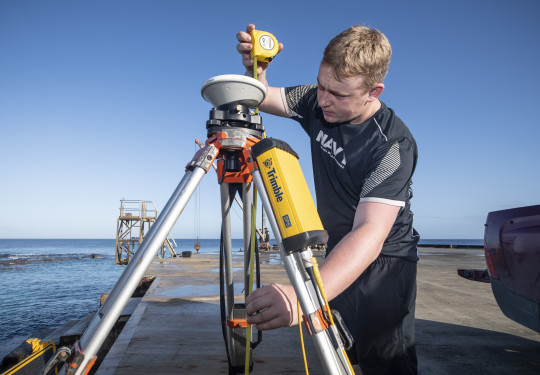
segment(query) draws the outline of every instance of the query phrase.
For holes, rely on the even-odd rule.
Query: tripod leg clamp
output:
[[[72,352],[72,356],[70,360],[66,364],[66,375],[72,375],[76,374],[80,367],[85,357],[84,353],[81,351],[80,346],[78,340],[74,345]],[[97,359],[97,355],[94,355],[85,366],[81,374],[86,375],[88,374],[95,363]]]
[[[324,315],[322,309],[318,309],[318,310],[308,315],[303,315],[303,320],[307,330],[310,335],[317,334],[329,328],[329,324]]]
[[[246,329],[248,326],[247,320],[245,319],[228,319],[227,322],[227,326],[230,328],[239,328]]]

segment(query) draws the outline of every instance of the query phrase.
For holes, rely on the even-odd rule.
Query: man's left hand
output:
[[[297,298],[293,287],[289,285],[275,284],[261,287],[248,296],[246,300],[247,323],[251,324],[255,324],[258,330],[266,330],[289,326],[298,324],[297,311]]]

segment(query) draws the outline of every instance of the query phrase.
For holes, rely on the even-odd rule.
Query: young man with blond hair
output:
[[[363,374],[417,374],[414,332],[414,320],[416,289],[417,244],[419,237],[413,227],[410,206],[412,177],[417,161],[416,142],[405,124],[379,99],[385,87],[383,82],[390,64],[391,48],[387,39],[380,31],[362,26],[353,26],[333,38],[326,48],[320,66],[316,84],[281,88],[269,86],[266,77],[267,64],[258,64],[258,78],[267,88],[267,96],[258,108],[265,112],[298,121],[310,138],[317,207],[322,222],[329,235],[327,257],[321,268],[321,273],[331,307],[339,310],[356,343],[349,354],[352,363],[358,363]],[[272,284],[258,289],[246,299],[247,321],[262,330],[297,324],[296,297],[291,285]],[[251,41],[249,33],[256,26],[248,25],[246,32],[238,32],[238,48],[248,75],[252,75],[253,63],[250,57]]]

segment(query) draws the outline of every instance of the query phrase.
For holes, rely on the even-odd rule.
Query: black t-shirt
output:
[[[340,123],[336,124],[326,122],[317,103],[317,85],[305,85],[284,88],[282,94],[291,118],[299,122],[310,138],[317,207],[323,225],[329,235],[328,246],[329,252],[352,228],[355,212],[359,202],[377,202],[394,205],[401,207],[395,222],[382,248],[382,254],[417,261],[417,243],[420,237],[413,227],[413,215],[410,209],[410,201],[412,197],[411,180],[417,161],[417,148],[414,138],[404,123],[395,115],[394,111],[384,105],[370,118],[361,124]]]

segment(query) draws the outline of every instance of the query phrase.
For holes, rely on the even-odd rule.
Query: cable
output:
[[[312,259],[313,271],[316,281],[321,293],[322,297],[327,308],[328,317],[331,325],[335,325],[334,322],[330,307],[329,306],[325,290],[323,285],[322,278],[320,274],[318,264],[316,259],[313,255]],[[343,355],[347,362],[349,369],[353,375],[355,374],[354,370],[346,352],[344,348],[342,351]]]
[[[250,256],[250,262],[249,267],[250,271],[249,278],[249,283],[247,288],[249,296],[252,293],[253,285],[253,278],[254,264],[256,236],[256,217],[257,195],[257,190],[254,184],[253,186],[253,195],[252,218],[252,226]],[[245,375],[249,375],[250,361],[251,342],[252,330],[252,325],[248,323],[247,327],[246,338],[246,346],[245,364],[244,371]]]
[[[227,330],[226,329],[226,320],[225,293],[225,287],[224,254],[224,246],[223,229],[220,236],[220,265],[219,269],[220,289],[220,310],[222,331],[223,339],[224,339],[227,358],[229,371],[229,375],[234,374],[234,369],[232,365],[231,355],[229,350]]]
[[[319,270],[317,261],[315,257],[313,256],[311,260],[313,265],[314,277],[315,275],[316,282],[319,288],[324,301],[325,305],[326,306],[328,311],[327,311],[330,323],[330,325],[334,325],[334,321],[329,306],[325,290],[323,284],[321,276]]]
[[[297,299],[298,322],[301,345],[303,357],[303,358],[306,374],[307,375],[309,375],[309,373],[305,348],[303,337],[303,334],[301,320],[301,312],[300,303]]]
[[[258,79],[257,64],[257,59],[256,56],[253,60],[253,75],[254,79]],[[254,108],[254,113],[257,114],[259,113],[258,106]]]

